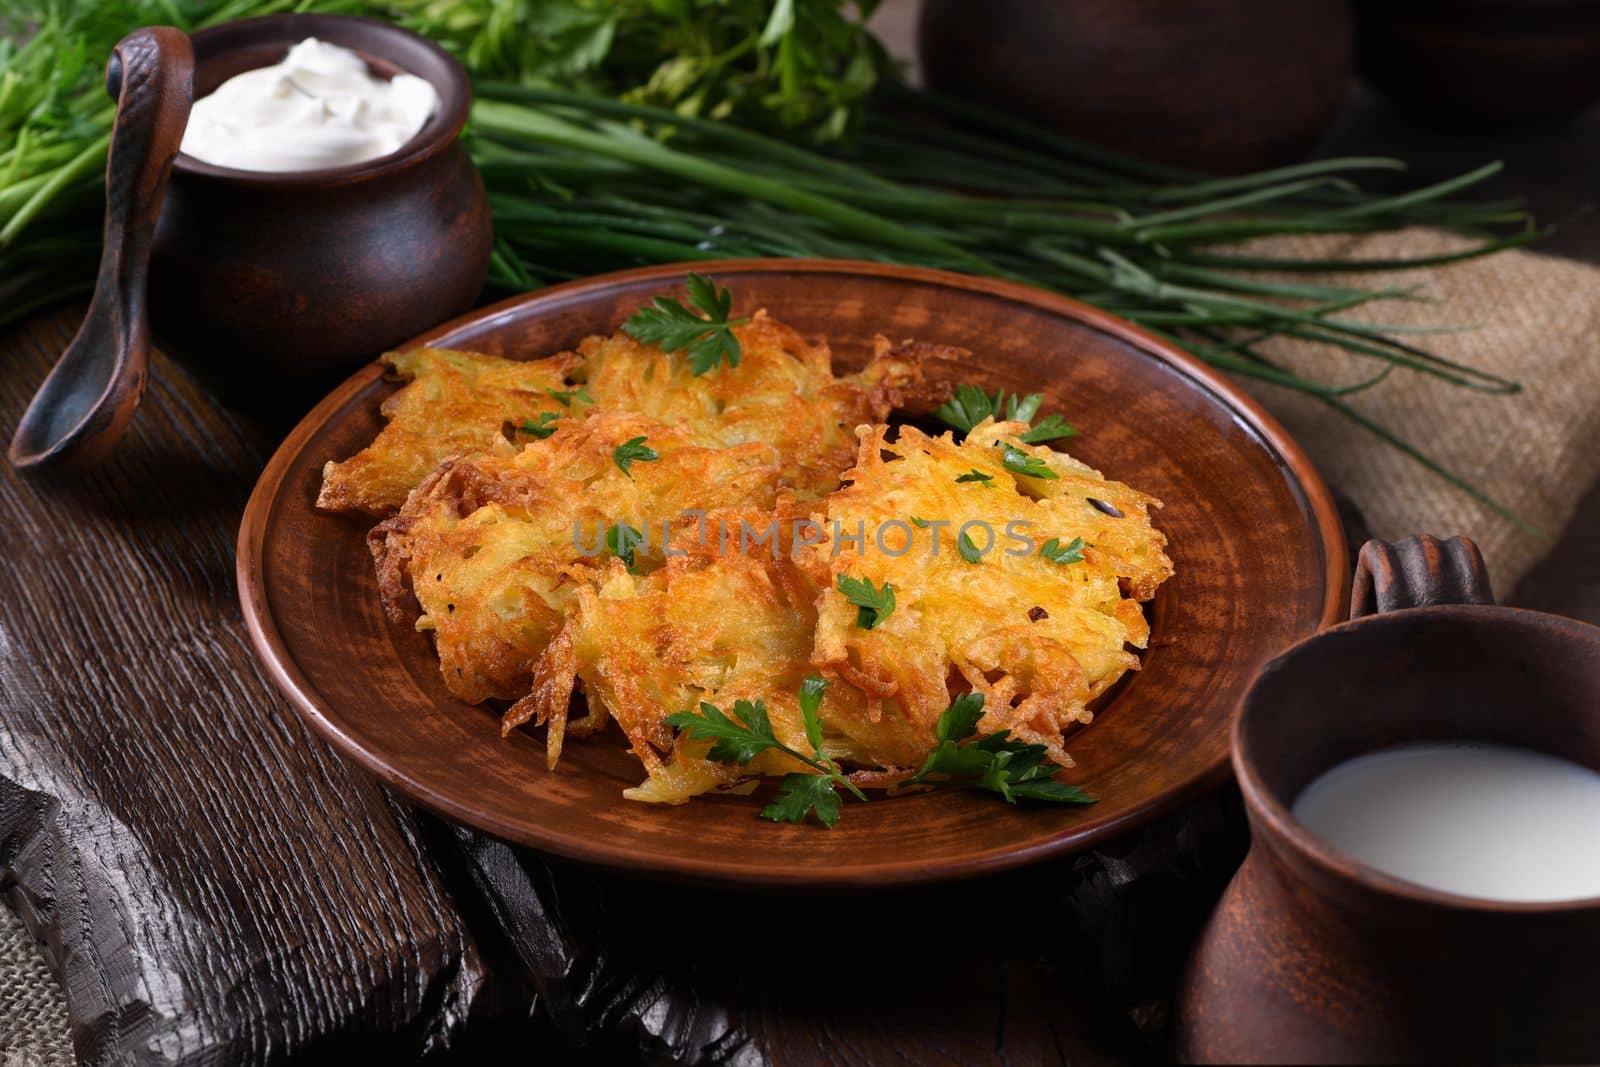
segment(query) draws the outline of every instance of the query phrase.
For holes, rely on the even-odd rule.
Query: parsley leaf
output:
[[[625,522],[621,522],[606,531],[605,542],[612,554],[623,562],[630,573],[635,573],[635,562],[634,549],[645,540],[642,532],[633,528]]]
[[[958,539],[958,552],[966,562],[973,564],[982,563],[983,553],[979,551],[966,532],[962,530]]]
[[[743,351],[732,329],[747,322],[747,318],[729,319],[733,298],[728,290],[718,288],[713,281],[691,271],[686,280],[686,288],[693,311],[674,298],[659,296],[624,322],[623,330],[636,340],[648,344],[657,344],[666,353],[686,350],[693,374],[698,376],[718,365],[725,359],[730,367],[738,367]]]
[[[525,420],[518,429],[539,439],[546,439],[555,433],[557,428],[548,424],[561,418],[560,414],[552,412],[542,412],[537,416],[537,420]]]
[[[1083,548],[1088,547],[1081,537],[1077,537],[1063,547],[1059,538],[1052,538],[1042,544],[1040,551],[1040,555],[1050,562],[1058,564],[1068,564],[1083,561]]]
[[[840,575],[837,582],[838,591],[853,605],[858,606],[857,626],[863,629],[870,630],[892,614],[895,607],[895,597],[893,588],[886,580],[880,590],[875,588],[869,579],[861,579]]]
[[[823,736],[820,706],[828,683],[819,676],[808,676],[803,680],[798,693],[799,705],[808,741],[815,753],[820,757],[822,753]]]
[[[927,528],[932,525],[932,521],[917,517],[912,517],[911,521],[917,528]]]
[[[936,739],[941,742],[966,740],[976,733],[978,721],[982,718],[985,698],[982,692],[968,692],[957,697],[940,716],[936,724]]]
[[[817,774],[793,773],[784,776],[775,801],[760,812],[761,818],[802,824],[813,811],[820,822],[831,829],[840,815],[841,803],[836,788],[842,785],[863,802],[867,798],[822,750],[823,726],[820,709],[827,682],[820,677],[808,676],[799,687],[798,700],[807,738],[813,753],[810,757],[782,743],[774,732],[764,701],[736,700],[731,717],[709,702],[699,702],[699,714],[687,711],[668,715],[666,722],[692,740],[711,740],[713,744],[706,757],[717,762],[733,762],[741,766],[768,749],[780,751],[812,767]]]
[[[837,822],[841,809],[841,801],[835,789],[835,781],[832,776],[821,774],[791,773],[783,778],[776,799],[759,813],[762,818],[780,822],[804,823],[808,814],[814,812],[821,823],[831,829]]]
[[[595,403],[592,397],[582,386],[571,390],[563,390],[545,389],[544,392],[564,407],[570,407],[572,400],[577,399],[590,404]]]
[[[934,413],[936,417],[951,427],[964,433],[969,432],[977,425],[994,414],[994,406],[990,399],[981,389],[969,384],[956,385],[951,399],[937,408]]]
[[[1044,460],[1029,454],[1014,446],[1001,442],[1003,449],[1003,464],[1006,469],[1015,473],[1044,480],[1058,479],[1058,475]]]
[[[636,461],[654,461],[660,458],[657,452],[643,443],[648,439],[644,436],[638,436],[613,449],[613,459],[620,470],[631,479],[630,465]]]
[[[940,717],[936,725],[937,743],[916,775],[901,783],[901,788],[918,785],[943,785],[962,786],[996,793],[1013,804],[1022,799],[1079,805],[1096,803],[1097,798],[1078,787],[1056,781],[1045,746],[1012,740],[1008,729],[971,742],[983,713],[984,694],[974,692],[957,697]]]
[[[966,474],[959,476],[954,480],[958,483],[963,483],[974,482],[983,484],[985,488],[993,488],[993,475],[980,472],[973,468]]]
[[[1023,433],[1018,437],[1023,443],[1038,444],[1059,439],[1077,436],[1079,431],[1058,414],[1051,414]]]
[[[1020,397],[1000,391],[991,397],[975,386],[963,383],[955,388],[952,399],[935,410],[935,415],[946,424],[963,433],[969,432],[986,418],[992,418],[996,421],[1016,421],[1031,422],[1037,415],[1043,399],[1041,394],[1035,393]],[[1078,431],[1057,414],[1050,414],[1020,437],[1025,443],[1034,444],[1078,435]]]
[[[774,734],[764,702],[759,699],[755,701],[739,700],[735,702],[732,719],[716,706],[704,701],[699,702],[700,714],[681,712],[667,716],[666,722],[694,740],[710,740],[714,742],[706,757],[717,762],[734,762],[742,766],[765,750],[783,747]]]

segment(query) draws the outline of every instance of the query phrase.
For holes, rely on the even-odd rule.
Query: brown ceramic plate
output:
[[[238,576],[244,615],[266,671],[313,727],[349,757],[425,807],[509,841],[611,867],[724,884],[863,887],[971,876],[1078,849],[1147,819],[1225,778],[1230,713],[1260,663],[1340,617],[1348,570],[1346,548],[1330,495],[1302,452],[1250,398],[1200,363],[1127,323],[1071,300],[1010,283],[872,263],[748,259],[698,265],[732,290],[741,308],[764,307],[804,332],[828,337],[841,367],[860,364],[875,333],[969,347],[973,358],[954,372],[991,390],[1040,391],[1083,432],[1070,449],[1085,461],[1166,501],[1155,522],[1169,535],[1177,572],[1148,606],[1154,634],[1141,670],[1121,684],[1068,746],[1078,765],[1069,775],[1101,798],[1086,808],[1008,807],[992,796],[946,791],[848,804],[837,827],[776,825],[757,817],[762,796],[701,798],[680,807],[657,807],[626,801],[619,794],[642,774],[618,738],[568,744],[558,770],[546,771],[542,741],[527,732],[502,740],[495,711],[463,704],[444,690],[428,637],[384,619],[364,538],[369,522],[314,510],[322,465],[363,448],[380,428],[379,403],[392,389],[375,364],[358,372],[316,407],[285,440],[264,471],[246,510],[239,541]],[[687,268],[666,266],[603,276],[519,297],[438,328],[415,342],[536,358],[614,329],[648,297],[679,284]]]

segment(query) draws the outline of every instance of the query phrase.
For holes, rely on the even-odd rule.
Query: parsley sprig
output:
[[[541,440],[550,437],[558,428],[549,424],[563,417],[559,413],[551,412],[542,412],[537,415],[537,420],[526,420],[518,427],[521,431]]]
[[[1083,561],[1083,549],[1088,547],[1081,537],[1076,537],[1066,545],[1062,545],[1060,539],[1054,537],[1042,543],[1039,555],[1050,562],[1063,565]]]
[[[820,709],[827,681],[812,675],[802,682],[797,696],[811,756],[786,745],[775,736],[764,700],[736,700],[730,716],[714,705],[702,700],[698,713],[687,711],[669,715],[665,721],[691,739],[714,742],[706,757],[716,762],[731,762],[744,766],[763,751],[778,750],[812,767],[817,774],[792,773],[783,777],[776,799],[760,812],[761,817],[780,822],[803,823],[811,813],[829,829],[836,824],[842,806],[836,789],[842,785],[861,801],[868,799],[823,751],[823,721]]]
[[[956,387],[952,399],[936,409],[935,414],[941,421],[963,433],[969,432],[986,418],[992,417],[997,421],[1016,421],[1031,422],[1037,414],[1043,398],[1037,393],[1020,397],[999,391],[991,397],[974,385],[963,384]],[[1051,414],[1040,420],[1019,437],[1024,443],[1037,444],[1078,435],[1078,431],[1059,414]]]
[[[776,738],[764,700],[736,700],[730,715],[709,702],[700,701],[699,712],[686,711],[668,715],[666,722],[692,740],[711,740],[707,759],[744,766],[763,752],[776,749],[809,766],[817,773],[789,773],[782,780],[775,800],[760,812],[761,817],[778,822],[803,823],[812,814],[829,829],[835,825],[841,812],[840,785],[864,803],[868,798],[824,752],[821,704],[827,682],[815,675],[804,679],[799,690],[799,705],[811,756],[789,746]],[[983,713],[984,694],[970,693],[957,697],[940,716],[936,725],[936,744],[919,772],[899,785],[899,789],[915,786],[972,788],[998,794],[1009,803],[1025,800],[1078,805],[1094,804],[1098,799],[1081,788],[1056,781],[1044,746],[1012,740],[1008,729],[972,742]]]
[[[657,461],[660,455],[653,449],[643,443],[648,439],[644,436],[636,436],[613,450],[613,459],[618,468],[631,480],[632,476],[630,468],[635,461]]]
[[[748,318],[730,319],[733,295],[726,289],[717,287],[712,280],[691,272],[685,282],[691,310],[675,298],[659,296],[624,322],[623,330],[641,343],[656,344],[667,354],[686,349],[693,375],[698,376],[717,366],[725,359],[730,367],[738,367],[743,351],[732,329],[747,322]]]
[[[881,589],[875,588],[870,579],[859,579],[841,574],[837,581],[838,590],[850,603],[858,608],[857,626],[869,631],[891,615],[895,607],[895,595],[892,585],[885,581]]]
[[[977,547],[966,532],[962,531],[958,538],[958,552],[965,561],[971,564],[977,564],[982,562],[983,554]]]
[[[984,694],[974,691],[956,698],[940,717],[936,725],[936,745],[917,774],[903,782],[899,788],[922,785],[968,787],[995,793],[1014,805],[1019,799],[1078,805],[1093,804],[1099,799],[1080,788],[1055,780],[1051,765],[1046,762],[1048,752],[1045,746],[1011,739],[1009,729],[972,742],[983,714]]]
[[[972,468],[968,473],[961,475],[954,480],[958,483],[980,483],[986,488],[993,488],[993,475],[981,472]]]
[[[574,399],[590,404],[594,403],[593,398],[582,386],[569,390],[544,389],[545,393],[564,407],[570,407]]]
[[[1014,473],[1043,480],[1055,480],[1060,476],[1043,460],[1007,443],[1000,442],[1003,448],[1002,461],[1005,468]]]
[[[624,521],[606,530],[605,543],[612,555],[621,560],[630,573],[636,573],[634,549],[645,541],[644,534]]]

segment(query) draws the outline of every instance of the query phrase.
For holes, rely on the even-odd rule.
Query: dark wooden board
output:
[[[233,582],[233,535],[270,434],[226,415],[188,380],[161,364],[130,435],[109,464],[80,483],[56,486],[20,478],[8,464],[0,470],[0,886],[37,934],[68,988],[77,1050],[86,1060],[249,1062],[341,1047],[408,1055],[447,1046],[485,993],[485,968],[417,837],[415,817],[314,739],[261,679],[244,634]],[[9,436],[24,403],[76,326],[76,314],[59,313],[8,335],[0,361],[0,433]]]

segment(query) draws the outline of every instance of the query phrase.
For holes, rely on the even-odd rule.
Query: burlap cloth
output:
[[[1521,382],[1521,393],[1491,396],[1400,368],[1377,387],[1344,398],[1351,407],[1394,431],[1493,498],[1540,533],[1518,526],[1312,398],[1281,387],[1239,378],[1282,422],[1307,451],[1326,479],[1359,505],[1375,536],[1389,538],[1420,532],[1469,535],[1484,552],[1498,596],[1508,596],[1521,577],[1551,548],[1600,470],[1600,268],[1520,250],[1434,268],[1355,275],[1296,275],[1294,279],[1389,289],[1416,287],[1427,302],[1384,300],[1343,313],[1339,317],[1411,327],[1474,327],[1460,332],[1403,338],[1443,357]],[[1277,238],[1255,243],[1251,251],[1281,257],[1366,259],[1415,258],[1445,253],[1471,244],[1462,238],[1426,229],[1374,235]],[[1308,377],[1351,384],[1371,376],[1382,364],[1338,350],[1277,338],[1260,349]]]
[[[1430,302],[1382,302],[1345,313],[1345,317],[1413,326],[1473,326],[1466,332],[1411,338],[1438,354],[1524,383],[1524,391],[1507,397],[1475,393],[1411,371],[1397,371],[1378,387],[1346,398],[1353,407],[1405,436],[1545,534],[1530,532],[1469,497],[1316,401],[1279,387],[1243,379],[1245,386],[1284,422],[1328,479],[1360,507],[1377,537],[1396,537],[1419,531],[1473,536],[1485,552],[1497,589],[1504,595],[1551,545],[1600,471],[1600,269],[1525,252],[1510,252],[1446,267],[1355,276],[1331,275],[1324,280],[1384,288],[1420,286]],[[72,1061],[63,997],[17,919],[0,907],[0,1067],[64,1064]],[[1365,258],[1423,257],[1462,246],[1461,238],[1420,230],[1360,237],[1275,238],[1257,243],[1252,250],[1268,256]],[[1262,350],[1308,376],[1352,383],[1371,375],[1376,363],[1331,349],[1274,338]]]
[[[68,1027],[64,998],[19,919],[8,908],[0,907],[0,1067],[64,1067],[74,1062]]]

